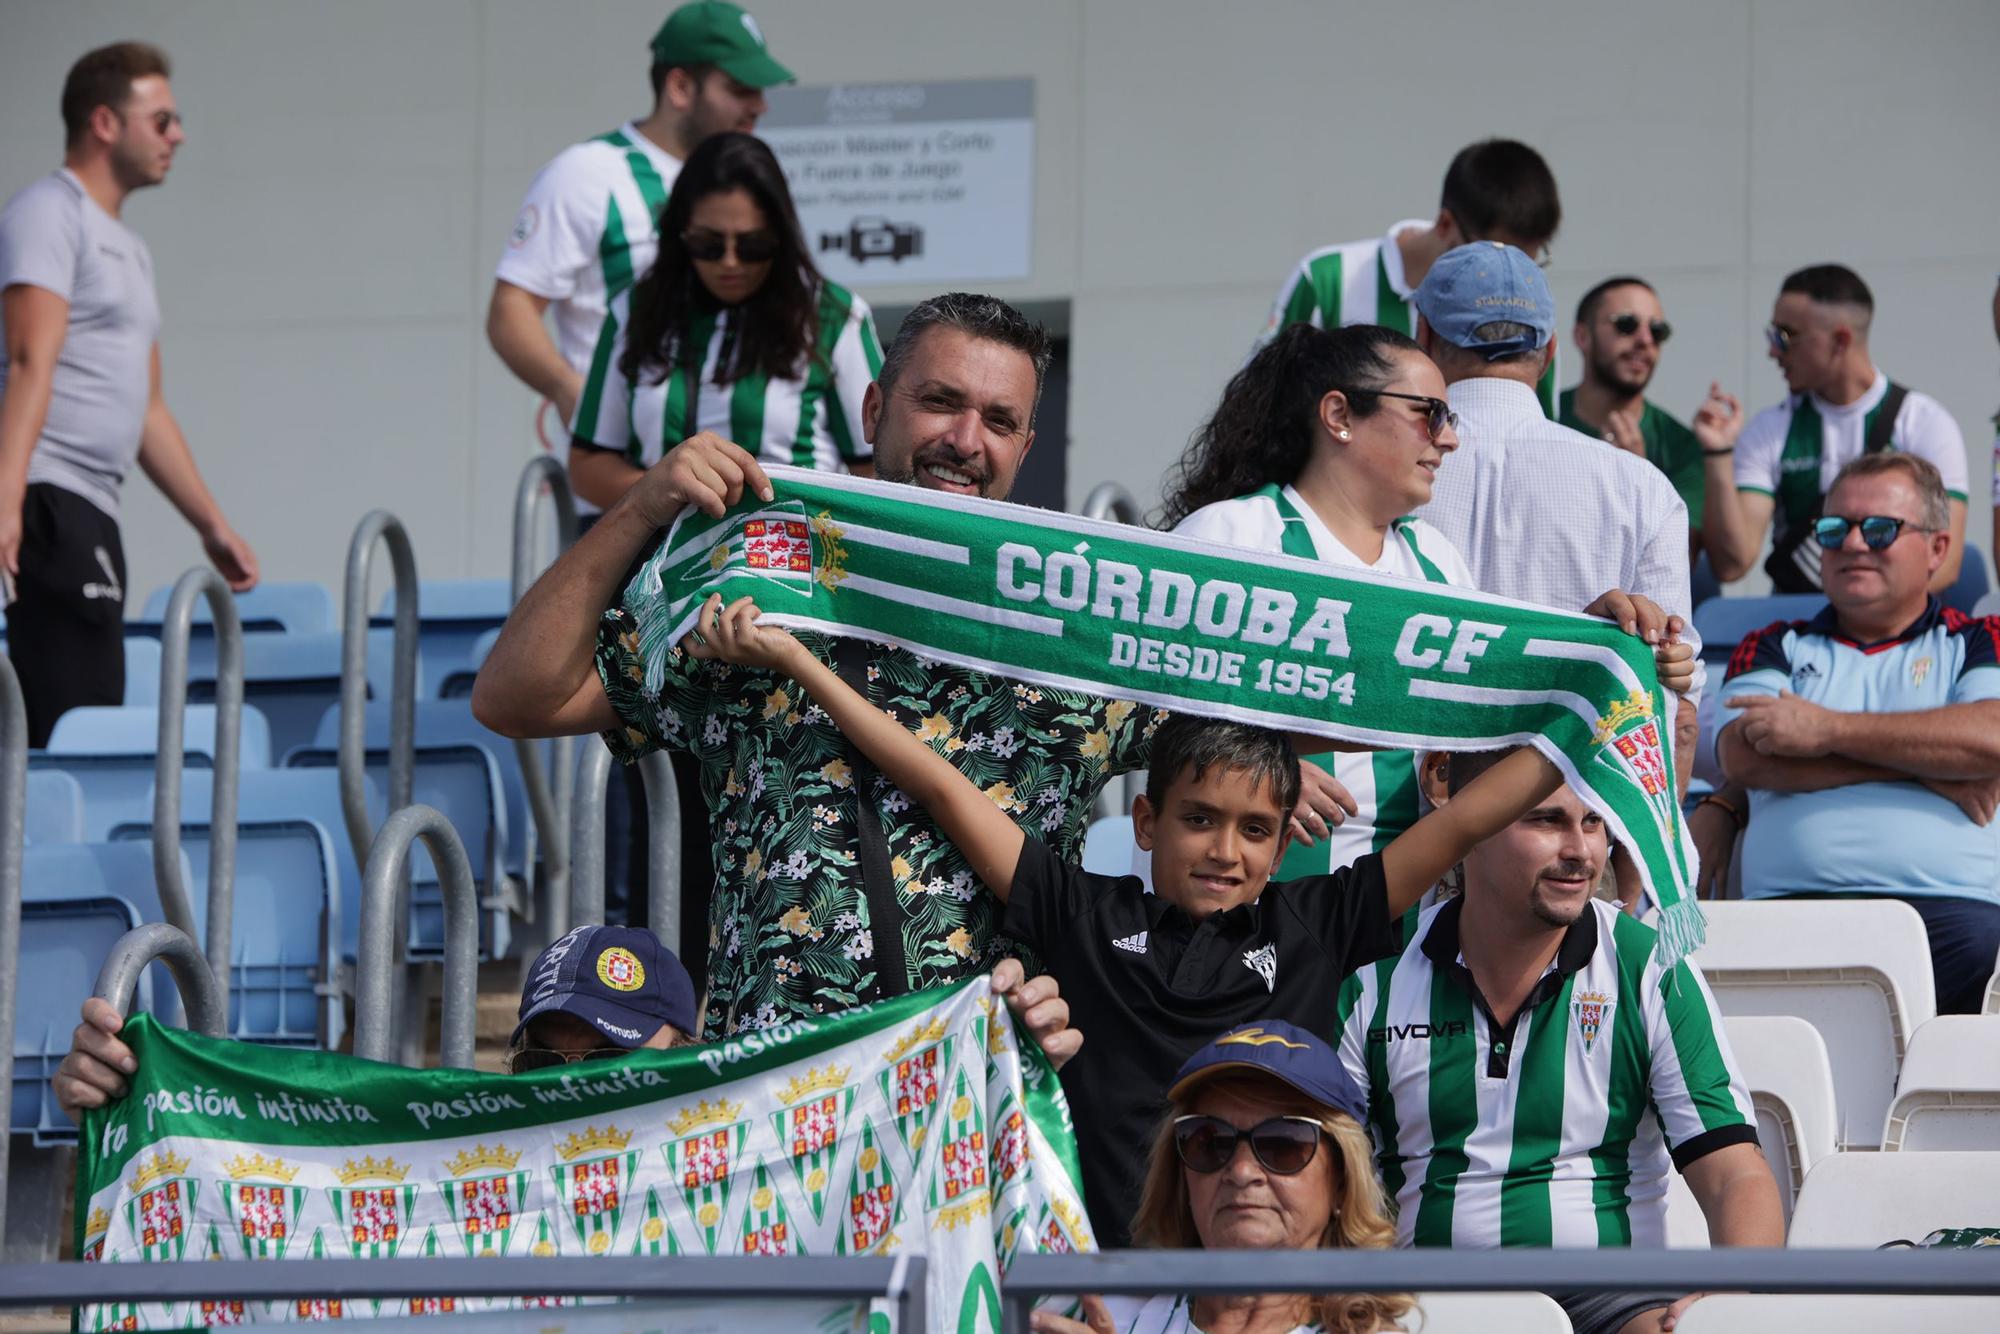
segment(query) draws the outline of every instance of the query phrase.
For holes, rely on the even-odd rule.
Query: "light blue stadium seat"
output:
[[[111,829],[122,823],[151,820],[156,762],[153,755],[59,755],[34,750],[28,756],[29,772],[56,771],[71,775],[81,786],[84,806],[83,839],[87,842],[104,842]],[[204,752],[188,751],[183,756],[184,774],[208,771],[212,761]],[[210,808],[205,804],[198,807],[190,799],[184,810],[191,818],[207,819]]]
[[[156,755],[160,717],[156,705],[88,706],[71,709],[58,717],[47,748],[49,755]],[[243,770],[271,768],[273,753],[269,723],[259,707],[246,703],[242,714],[239,755]],[[217,709],[211,704],[190,704],[183,716],[183,749],[213,757]]]
[[[341,1023],[339,1005],[324,1006],[319,980],[334,980],[335,957],[322,951],[323,931],[331,929],[337,944],[339,926],[337,858],[329,832],[314,820],[256,821],[239,819],[231,942],[230,1035],[241,1040],[277,1045],[318,1046],[322,1011],[329,1021],[328,1045],[338,1044]],[[211,825],[185,824],[181,841],[191,872],[190,893],[206,898],[211,848]],[[112,842],[150,840],[151,825],[131,824],[112,830]]]
[[[1762,597],[1714,597],[1695,608],[1695,629],[1702,642],[1702,657],[1712,665],[1725,663],[1738,644],[1749,634],[1779,621],[1808,620],[1827,605],[1825,596],[1816,594],[1785,594]]]
[[[492,755],[477,745],[417,746],[414,759],[413,801],[435,807],[452,823],[466,849],[480,901],[481,960],[504,957],[510,944],[509,894],[500,853],[507,840],[506,812],[497,763]],[[419,842],[409,858],[412,884],[409,951],[416,958],[440,957],[443,946],[442,892],[427,849]],[[371,749],[368,753],[371,823],[378,828],[387,817],[387,751]],[[285,769],[337,770],[337,749],[307,747],[284,756]],[[342,913],[352,916],[357,926],[351,938],[358,938],[359,895],[352,910],[343,900]]]
[[[500,636],[501,627],[495,627],[482,634],[473,644],[469,665],[454,669],[443,675],[439,689],[439,697],[445,699],[470,698],[479,671]]]
[[[161,662],[161,647],[158,639],[129,634],[124,639],[125,670],[126,674],[123,703],[132,706],[158,705],[159,700],[159,682]]]
[[[11,1134],[28,1135],[37,1147],[75,1142],[76,1128],[55,1104],[52,1076],[69,1050],[83,1002],[91,995],[101,965],[118,938],[140,923],[133,905],[115,896],[23,903],[18,971],[13,1084],[9,1094],[8,1128]],[[142,974],[135,996],[134,1011],[152,1009],[152,979]]]
[[[415,741],[418,746],[477,745],[495,759],[505,811],[507,838],[502,853],[504,870],[519,884],[526,884],[536,849],[536,833],[528,805],[520,762],[514,742],[491,731],[473,719],[468,699],[417,700],[414,711]],[[389,713],[386,701],[372,701],[365,717],[364,743],[370,750],[386,750],[389,743]],[[337,706],[323,714],[313,740],[314,749],[337,750],[340,714]]]
[[[1955,583],[1940,596],[1945,604],[1969,615],[1991,589],[1985,557],[1979,547],[1968,543],[1964,552],[1960,573]]]
[[[84,797],[81,784],[74,775],[60,770],[30,770],[27,778],[25,812],[25,843],[30,846],[83,842],[85,835]]]
[[[309,582],[261,583],[249,591],[234,595],[239,618],[246,630],[254,629],[296,633],[332,632],[339,627],[334,597],[325,585]],[[148,596],[138,620],[128,625],[150,626],[155,637],[171,597],[171,586],[156,589]],[[201,597],[194,602],[193,623],[196,628],[213,624],[207,598]]]
[[[420,670],[420,699],[443,698],[445,684],[477,668],[479,642],[504,622],[511,607],[511,585],[507,579],[466,579],[462,580],[420,580],[418,598],[421,653]],[[387,591],[371,624],[378,627],[392,626],[395,605],[394,588]]]
[[[245,698],[268,715],[274,754],[281,756],[292,749],[310,743],[322,712],[339,700],[343,637],[337,632],[291,634],[245,634]],[[366,674],[371,698],[386,699],[391,691],[393,667],[393,636],[390,630],[368,632]],[[189,699],[210,700],[214,698],[215,663],[213,645],[190,645]]]

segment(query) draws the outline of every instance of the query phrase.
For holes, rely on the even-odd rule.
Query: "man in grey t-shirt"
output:
[[[204,549],[235,590],[249,589],[259,577],[254,552],[226,522],[161,394],[158,334],[160,315],[147,246],[119,218],[127,194],[163,181],[183,135],[163,52],[142,43],[122,43],[87,53],[69,72],[61,99],[67,139],[64,167],[16,194],[0,212],[0,331],[6,355],[0,365],[0,576],[7,583],[7,645],[25,694],[31,746],[45,745],[57,717],[72,706],[122,703],[124,684],[122,629],[126,575],[117,519],[121,483],[135,460],[200,535]]]

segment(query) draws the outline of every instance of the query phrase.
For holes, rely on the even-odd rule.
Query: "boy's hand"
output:
[[[83,1003],[82,1021],[74,1031],[72,1047],[53,1076],[52,1085],[59,1107],[71,1120],[80,1123],[81,1109],[101,1106],[127,1094],[126,1077],[137,1071],[137,1062],[129,1047],[115,1036],[122,1028],[123,1019],[109,1002],[94,996]]]
[[[1659,645],[1655,651],[1656,671],[1662,690],[1674,694],[1685,694],[1693,684],[1696,672],[1696,658],[1692,645],[1675,639]]]
[[[694,629],[683,639],[681,647],[693,658],[717,659],[739,666],[789,672],[786,665],[791,654],[801,648],[797,640],[782,628],[754,624],[760,612],[751,596],[744,597],[724,608],[719,594],[712,594],[703,604]]]
[[[1649,598],[1612,588],[1584,609],[1585,614],[1603,617],[1615,621],[1624,632],[1641,638],[1655,648],[1656,668],[1662,688],[1674,693],[1684,693],[1693,682],[1696,664],[1692,646],[1680,643],[1679,637],[1685,627],[1681,617],[1666,612]]]

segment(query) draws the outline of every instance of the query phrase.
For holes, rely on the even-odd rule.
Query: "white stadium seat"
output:
[[[1903,1064],[1896,1097],[1883,1132],[1883,1150],[2000,1150],[2000,1015],[1941,1015],[1922,1026],[1913,1038]]]
[[[1993,1226],[2000,1195],[2000,1152],[1936,1152],[1918,1153],[1837,1153],[1821,1160],[1809,1174],[1796,1204],[1787,1243],[1794,1248],[1874,1248],[1898,1240],[1917,1242],[1938,1229]]]
[[[1760,1142],[1777,1182],[1785,1213],[1789,1219],[1799,1189],[1814,1163],[1837,1150],[1838,1110],[1830,1058],[1820,1031],[1796,1016],[1746,1016],[1724,1018],[1729,1044],[1752,1095]]]
[[[1809,1021],[1822,1035],[1830,1058],[1840,1120],[1835,1130],[1842,1146],[1874,1148],[1894,1092],[1902,1058],[1914,1031],[1935,1015],[1934,985],[1923,919],[1908,904],[1888,899],[1766,900],[1705,903],[1707,942],[1695,957],[1726,1016],[1795,1016]]]
[[[1421,1315],[1414,1313],[1405,1318],[1405,1327],[1415,1334],[1572,1334],[1572,1326],[1561,1306],[1545,1294],[1526,1292],[1461,1292],[1457,1293],[1417,1294]]]
[[[1989,1334],[2000,1327],[2000,1298],[1935,1296],[1714,1294],[1689,1306],[1676,1325],[1676,1334],[1881,1334],[1885,1331],[1922,1331],[1926,1334]]]
[[[2000,957],[1996,957],[1995,968],[1987,986],[1981,1012],[1988,1014],[2000,1014]]]

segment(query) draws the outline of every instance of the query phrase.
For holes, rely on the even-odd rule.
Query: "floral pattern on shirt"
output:
[[[623,607],[613,607],[602,620],[595,661],[622,727],[603,734],[614,755],[627,763],[660,746],[685,749],[700,762],[717,875],[710,906],[709,995],[702,1028],[707,1039],[840,1010],[877,997],[875,936],[858,860],[855,775],[842,734],[792,679],[668,652],[661,692],[647,692],[635,621]],[[1092,806],[1106,780],[1145,765],[1151,739],[1167,713],[1121,700],[1017,683],[880,645],[867,668],[867,696],[958,768],[1021,826],[1068,860],[1079,860]],[[922,810],[877,775],[872,784],[898,893],[908,989],[945,984],[990,965],[1000,954],[1003,908]],[[798,637],[822,660],[831,663],[831,638],[806,632]]]

